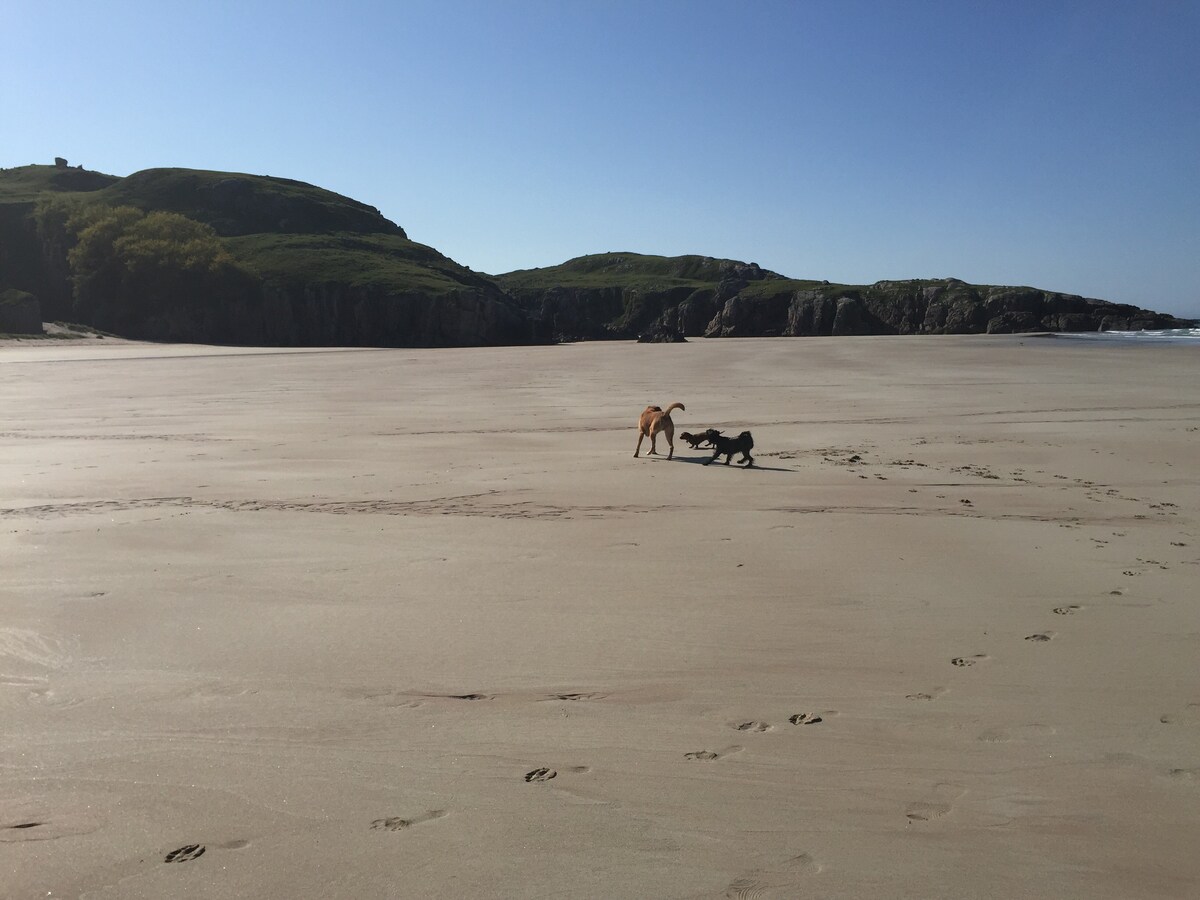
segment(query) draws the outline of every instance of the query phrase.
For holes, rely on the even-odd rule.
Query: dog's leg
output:
[[[638,458],[641,446],[646,433],[639,428],[639,435],[637,445],[635,449],[634,457]]]
[[[673,457],[673,452],[674,448],[673,441],[673,427],[669,425],[664,430],[669,447],[668,458],[670,461]]]
[[[717,450],[710,459],[707,460],[702,464],[706,466],[709,465],[718,458],[720,454],[719,450]]]
[[[745,463],[747,467],[751,467],[754,465],[754,461],[749,451],[745,451],[743,459],[741,462]]]

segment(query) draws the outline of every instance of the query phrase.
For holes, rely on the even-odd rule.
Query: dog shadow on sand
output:
[[[711,466],[731,469],[736,468],[754,471],[771,472],[788,472],[795,473],[798,469],[766,466],[759,465],[756,461],[752,466],[740,464],[735,461],[727,466],[722,460],[711,462]],[[669,460],[664,456],[657,454],[646,458],[667,462],[679,462],[704,465],[712,459],[711,454],[702,457],[676,456]]]

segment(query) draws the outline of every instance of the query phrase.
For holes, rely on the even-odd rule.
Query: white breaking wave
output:
[[[1069,332],[1056,333],[1054,337],[1076,339],[1118,341],[1159,342],[1200,342],[1200,327],[1174,329],[1131,331]]]

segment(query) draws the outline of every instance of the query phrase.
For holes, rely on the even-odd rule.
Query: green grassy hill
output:
[[[129,205],[143,209],[172,211],[211,226],[221,237],[261,233],[303,233],[316,234],[337,232],[390,234],[405,237],[404,229],[382,216],[377,209],[336,193],[291,179],[235,173],[169,168],[159,168],[141,171],[116,181],[97,194],[97,199],[114,206]]]
[[[522,343],[532,339],[531,326],[492,279],[474,273],[428,246],[409,240],[404,229],[367,204],[300,181],[268,176],[172,168],[148,169],[124,178],[56,166],[27,166],[0,171],[0,288],[13,287],[38,294],[47,319],[78,320],[145,338],[244,342],[412,345]],[[137,279],[113,271],[102,284],[113,297],[81,306],[71,253],[92,210],[136,209],[120,221],[154,213],[159,230],[169,234],[173,226],[159,214],[175,214],[205,227],[245,276],[218,278],[204,310],[197,312],[195,297],[186,315],[168,307],[177,302],[179,278]],[[138,265],[160,245],[162,260],[170,254],[161,242],[140,240]],[[156,284],[161,298],[144,295]],[[102,307],[108,319],[93,321]],[[131,247],[118,239],[113,248]]]
[[[514,271],[498,276],[497,281],[507,289],[525,291],[555,288],[590,289],[618,287],[625,290],[660,291],[678,288],[699,289],[713,287],[733,273],[756,270],[755,279],[779,279],[784,277],[739,261],[692,255],[668,257],[625,252],[617,253],[610,252],[579,257],[553,267]]]
[[[29,165],[7,169],[0,169],[0,204],[35,202],[48,196],[75,193],[90,193],[107,187],[120,180],[118,177],[76,168],[62,168],[50,165]]]
[[[397,293],[412,291],[445,294],[467,287],[483,290],[495,290],[492,282],[445,257],[432,248],[393,234],[358,234],[345,232],[329,234],[294,234],[262,233],[226,238],[226,245],[235,258],[270,284],[279,287],[295,287],[307,284],[342,284],[355,288],[374,288]]]

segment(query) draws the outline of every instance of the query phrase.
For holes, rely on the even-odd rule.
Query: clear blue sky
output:
[[[491,273],[555,264],[585,253],[624,250],[669,255],[695,253],[753,261],[789,276],[864,283],[886,278],[953,276],[980,283],[1028,284],[1200,317],[1200,2],[1112,2],[765,0],[716,2],[457,0],[386,2],[5,2],[0,19],[0,167],[50,162],[55,155],[116,175],[163,165],[296,177],[375,205],[418,240],[475,269]]]

